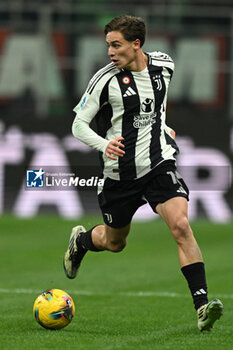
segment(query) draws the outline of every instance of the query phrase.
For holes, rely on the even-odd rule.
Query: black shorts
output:
[[[189,191],[184,181],[177,171],[174,161],[166,161],[141,178],[134,180],[119,181],[108,178],[105,179],[102,191],[98,195],[99,205],[101,209],[104,221],[108,225],[114,228],[118,228],[123,227],[130,223],[134,214],[139,207],[148,202],[155,213],[156,211],[156,206],[174,197],[183,197],[188,200]]]

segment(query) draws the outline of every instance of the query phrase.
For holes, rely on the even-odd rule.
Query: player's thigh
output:
[[[170,227],[172,227],[177,220],[182,217],[187,217],[187,207],[188,209],[187,199],[183,197],[175,197],[168,200],[163,203],[159,203],[156,207],[155,209],[156,211],[163,219],[168,225]]]
[[[113,235],[115,231],[110,229],[110,227],[116,229],[117,235],[122,232],[126,232],[127,228],[131,221],[133,216],[136,211],[141,205],[145,203],[145,200],[142,199],[141,188],[140,184],[136,183],[132,180],[127,182],[117,181],[107,178],[101,191],[98,195],[98,199],[104,222],[107,228],[109,227],[108,231]]]
[[[186,198],[182,197],[175,197],[170,199],[163,203],[159,203],[155,208],[156,212],[160,215],[167,224],[171,231],[175,239],[177,239],[182,236],[185,237],[191,235],[192,233],[188,220],[188,203]]]

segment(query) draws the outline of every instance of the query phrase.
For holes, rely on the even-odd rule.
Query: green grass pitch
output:
[[[123,252],[116,254],[108,252],[95,253],[89,252],[85,257],[77,278],[71,281],[65,277],[62,264],[63,254],[66,249],[71,229],[77,222],[63,220],[57,216],[39,217],[28,220],[20,220],[8,215],[0,218],[0,264],[1,268],[0,283],[1,308],[0,313],[0,348],[6,350],[28,349],[107,350],[151,350],[155,349],[188,350],[222,350],[233,350],[233,224],[214,224],[206,221],[194,222],[192,226],[204,256],[209,290],[209,299],[219,297],[224,303],[224,315],[215,325],[211,332],[200,333],[196,324],[196,315],[188,288],[179,267],[176,246],[165,224],[159,220],[147,223],[133,223],[127,246]],[[32,314],[33,303],[39,293],[50,288],[60,288],[71,294],[76,306],[76,315],[69,326],[59,331],[44,330],[35,320]],[[80,222],[89,228],[102,220],[98,217],[85,217]]]

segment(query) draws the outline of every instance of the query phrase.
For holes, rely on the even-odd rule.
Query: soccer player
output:
[[[98,200],[103,215],[104,225],[98,225],[91,228],[87,231],[83,226],[77,226],[72,229],[68,248],[65,254],[63,262],[66,276],[72,279],[76,276],[82,260],[87,251],[100,251],[107,250],[118,253],[124,249],[132,218],[137,209],[142,205],[148,202],[154,212],[158,214],[167,224],[177,244],[181,270],[187,281],[191,292],[198,319],[198,329],[203,330],[210,330],[215,322],[222,315],[223,305],[218,298],[208,303],[207,294],[207,286],[203,258],[188,221],[187,208],[189,191],[184,181],[177,171],[176,166],[176,156],[178,148],[174,139],[174,131],[166,125],[166,105],[168,89],[174,69],[174,64],[172,60],[167,54],[156,51],[151,53],[143,52],[142,48],[145,38],[145,24],[141,18],[125,15],[112,19],[104,28],[108,52],[111,63],[98,71],[90,81],[88,86],[78,105],[74,109],[76,116],[72,128],[74,136],[91,147],[101,152],[101,159],[104,181],[102,188],[98,188]],[[97,127],[97,132],[90,128],[89,124],[95,116]]]

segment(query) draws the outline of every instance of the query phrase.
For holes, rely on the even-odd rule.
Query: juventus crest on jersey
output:
[[[78,137],[81,141],[102,152],[101,155],[104,175],[116,180],[135,179],[145,175],[164,160],[175,159],[175,154],[178,150],[177,146],[170,134],[170,128],[165,124],[167,95],[169,85],[174,69],[174,64],[171,58],[166,54],[157,51],[152,53],[146,53],[148,57],[148,65],[142,72],[136,72],[117,69],[113,63],[108,65],[96,73],[90,82],[81,100],[74,110],[77,114],[73,126],[73,130],[74,136]],[[104,152],[108,142],[119,136],[124,137],[125,155],[115,160],[108,159]],[[98,135],[89,128],[90,123],[94,117],[96,118],[97,130]]]

